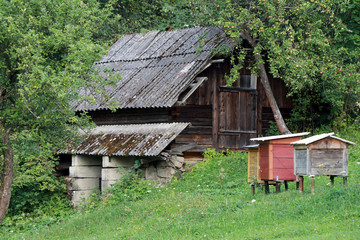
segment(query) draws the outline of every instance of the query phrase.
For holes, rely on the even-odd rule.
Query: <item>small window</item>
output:
[[[240,78],[240,87],[243,88],[252,89],[256,89],[257,77],[254,75],[241,75]]]

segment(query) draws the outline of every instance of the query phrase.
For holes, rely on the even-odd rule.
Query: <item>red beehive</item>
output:
[[[256,138],[249,139],[252,141],[257,141],[259,144],[259,178],[263,180],[284,181],[296,181],[296,176],[294,173],[294,149],[292,145],[288,145],[292,142],[296,141],[301,140],[301,137],[310,134],[307,132],[303,133],[280,135],[266,137]]]

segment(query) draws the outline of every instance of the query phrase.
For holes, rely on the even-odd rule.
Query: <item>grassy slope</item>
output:
[[[203,163],[197,165],[192,173],[186,175],[183,180],[176,181],[163,188],[147,186],[149,192],[143,199],[135,201],[120,202],[114,206],[104,206],[94,210],[77,214],[65,220],[61,223],[22,233],[6,233],[0,239],[360,239],[360,164],[360,145],[351,149],[350,156],[348,185],[344,187],[340,178],[336,178],[334,186],[328,185],[329,179],[325,177],[316,177],[316,195],[311,195],[310,190],[310,180],[305,177],[305,192],[301,195],[295,189],[295,184],[290,182],[290,190],[279,194],[272,193],[266,196],[259,187],[255,195],[251,195],[250,187],[246,184],[247,164],[247,154],[230,154],[226,156],[210,153],[208,159]],[[358,139],[349,139],[358,142]]]

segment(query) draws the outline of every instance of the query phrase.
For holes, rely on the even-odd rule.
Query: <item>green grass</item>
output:
[[[113,205],[103,204],[92,209],[88,208],[64,219],[59,223],[48,225],[40,224],[23,232],[18,228],[2,228],[0,239],[254,239],[360,239],[360,165],[356,163],[360,161],[359,146],[354,146],[350,151],[348,184],[344,186],[341,178],[335,178],[335,186],[330,186],[328,177],[315,177],[316,192],[314,196],[310,192],[310,179],[305,177],[305,191],[301,195],[295,188],[295,183],[289,183],[289,190],[276,194],[273,187],[269,195],[265,195],[261,188],[256,188],[256,194],[252,196],[250,186],[246,185],[247,169],[247,153],[230,153],[225,155],[209,152],[206,161],[193,167],[193,171],[186,174],[183,179],[178,179],[163,187],[158,187],[153,183],[140,182],[142,191],[146,188],[145,194],[141,199],[129,201],[120,201]]]

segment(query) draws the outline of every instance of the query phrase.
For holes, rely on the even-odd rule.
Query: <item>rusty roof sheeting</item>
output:
[[[192,83],[197,75],[209,66],[210,61],[214,54],[213,50],[221,46],[232,46],[234,44],[220,28],[206,28],[199,27],[166,32],[154,31],[144,34],[138,34],[126,35],[119,39],[110,49],[108,55],[104,56],[102,60],[94,65],[102,72],[105,68],[111,69],[112,71],[121,73],[122,78],[118,83],[116,87],[107,89],[110,101],[117,101],[119,104],[118,109],[129,108],[139,108],[170,107],[174,105],[178,99],[179,95]],[[85,101],[76,107],[77,111],[92,110],[108,109],[108,101],[93,105]],[[91,90],[79,92],[82,95],[91,95]]]
[[[179,134],[190,124],[188,123],[161,123],[159,124],[145,124],[123,125],[109,125],[99,126],[92,130],[85,140],[76,146],[72,146],[63,151],[64,154],[83,154],[90,155],[113,156],[158,156],[170,143]]]

